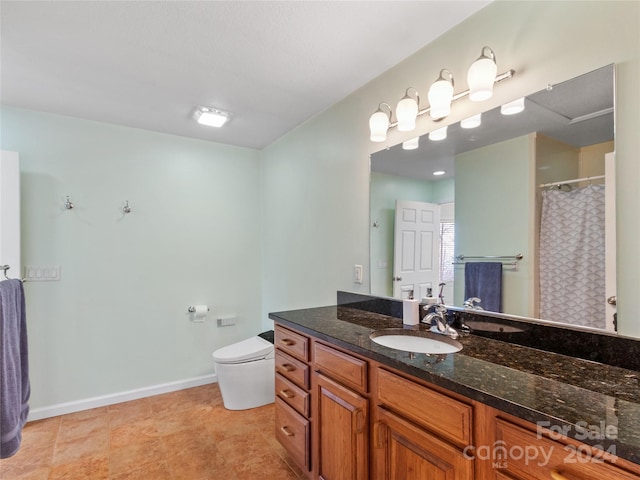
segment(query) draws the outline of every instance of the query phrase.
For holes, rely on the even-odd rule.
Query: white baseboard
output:
[[[27,421],[32,421],[76,412],[142,398],[199,386],[217,382],[217,377],[214,373],[209,375],[183,380],[122,392],[70,402],[44,407],[34,409],[30,411]]]

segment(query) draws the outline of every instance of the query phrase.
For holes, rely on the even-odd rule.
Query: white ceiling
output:
[[[488,0],[456,1],[164,1],[0,1],[1,31],[0,58],[1,74],[0,97],[3,104],[224,143],[260,149],[318,113],[325,110],[488,4]],[[213,106],[232,112],[232,120],[220,130],[199,125],[191,118],[197,105]]]

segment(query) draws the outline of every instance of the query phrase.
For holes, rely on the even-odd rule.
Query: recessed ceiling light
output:
[[[230,114],[221,110],[215,108],[209,107],[198,107],[195,114],[195,118],[197,122],[203,125],[214,127],[220,127],[224,125],[230,118]]]
[[[446,172],[442,170],[437,170],[439,171],[434,171],[433,174],[435,176],[440,176],[445,174]]]

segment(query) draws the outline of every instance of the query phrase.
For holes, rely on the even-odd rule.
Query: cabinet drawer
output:
[[[440,393],[382,369],[378,369],[378,390],[377,395],[381,404],[461,447],[465,447],[471,443],[471,433],[472,407]]]
[[[275,402],[275,418],[276,438],[286,449],[299,466],[308,472],[310,468],[310,422],[295,411],[277,396]]]
[[[275,369],[277,373],[279,373],[299,386],[306,389],[309,389],[309,366],[303,362],[292,357],[281,351],[276,350],[275,355]]]
[[[309,353],[309,341],[308,337],[285,328],[279,325],[275,325],[275,346],[282,350],[299,359],[305,361],[309,360],[308,351]]]
[[[638,476],[621,469],[607,462],[615,461],[615,457],[599,450],[594,449],[586,445],[572,446],[553,440],[535,432],[501,419],[496,419],[496,442],[501,456],[496,466],[509,475],[519,479],[528,480],[544,478],[562,479],[599,480],[637,480]]]
[[[309,403],[309,393],[305,391],[279,374],[276,374],[275,379],[275,389],[276,395],[304,416],[308,418],[310,416]]]
[[[343,384],[363,393],[367,391],[367,363],[350,355],[344,353],[323,344],[314,343],[314,353],[313,357],[316,370],[338,381]]]

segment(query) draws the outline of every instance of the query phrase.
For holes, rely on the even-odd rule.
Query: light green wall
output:
[[[506,266],[503,275],[503,312],[523,316],[533,316],[533,312],[529,310],[530,298],[533,294],[531,269],[533,254],[531,237],[533,236],[534,220],[530,213],[533,207],[532,178],[534,158],[530,158],[530,136],[524,136],[457,155],[455,164],[456,214],[456,255],[477,256],[496,256],[524,254],[516,272]],[[454,305],[462,305],[465,297],[464,284],[464,266],[457,266],[455,272]]]
[[[455,123],[475,113],[488,110],[506,102],[611,63],[617,64],[616,146],[619,186],[618,190],[619,320],[621,333],[640,337],[640,323],[634,304],[640,293],[640,260],[636,240],[640,235],[640,190],[636,188],[640,176],[639,97],[640,71],[640,2],[630,1],[528,1],[508,2],[498,1],[492,3],[403,62],[383,74],[336,105],[284,136],[261,153],[263,165],[263,312],[302,307],[334,303],[336,289],[367,291],[366,287],[353,284],[353,264],[368,265],[369,212],[368,155],[388,145],[394,145],[436,128],[427,115],[419,119],[416,131],[403,133],[392,130],[385,144],[375,144],[368,140],[368,118],[382,100],[396,104],[408,86],[415,86],[425,96],[429,85],[445,67],[454,73],[457,91],[464,89],[466,71],[485,45],[491,46],[496,54],[500,73],[512,67],[517,72],[515,77],[498,85],[491,100],[477,105],[465,99],[457,102],[446,122]]]
[[[397,102],[411,85],[423,93],[444,66],[455,74],[457,91],[465,88],[465,72],[485,44],[495,50],[500,72],[514,67],[517,77],[498,85],[493,99],[478,105],[465,100],[456,103],[447,124],[609,63],[617,63],[616,147],[618,170],[618,253],[620,329],[623,333],[640,336],[640,322],[633,305],[640,292],[640,261],[635,242],[640,235],[640,161],[639,112],[640,102],[640,3],[631,1],[519,2],[497,1],[326,111],[303,124],[261,152],[115,126],[8,108],[2,110],[2,148],[21,152],[23,174],[23,264],[62,265],[62,282],[27,284],[33,394],[32,409],[211,373],[211,351],[269,326],[268,311],[334,304],[336,289],[369,292],[369,155],[385,146],[368,141],[368,118],[380,101]],[[185,313],[188,304],[209,303],[213,309],[209,317],[238,315],[238,327],[219,329],[211,322],[191,325]],[[393,145],[436,128],[425,115],[414,132],[391,132],[387,144]],[[353,264],[365,265],[364,285],[353,284]],[[60,207],[68,194],[78,207],[69,213]],[[123,218],[119,209],[129,199],[134,212]]]
[[[30,348],[31,410],[38,408],[213,374],[212,353],[216,348],[260,332],[260,279],[259,164],[257,151],[77,119],[4,107],[2,111],[2,149],[21,153],[22,265],[61,265],[61,282],[25,282]],[[212,310],[205,323],[191,323],[186,309],[193,304],[209,304]],[[236,327],[216,328],[216,316],[237,316]],[[76,206],[73,210],[62,209],[67,194]],[[120,209],[128,199],[133,212],[125,216]]]
[[[370,182],[370,221],[372,225],[377,221],[378,227],[371,229],[370,243],[371,261],[370,267],[371,277],[371,291],[377,295],[392,296],[393,292],[392,276],[393,272],[395,204],[396,200],[407,200],[431,203],[443,203],[447,201],[451,201],[454,197],[452,180],[432,181],[425,181],[387,175],[372,171]],[[387,267],[381,266],[379,262],[385,262]]]

